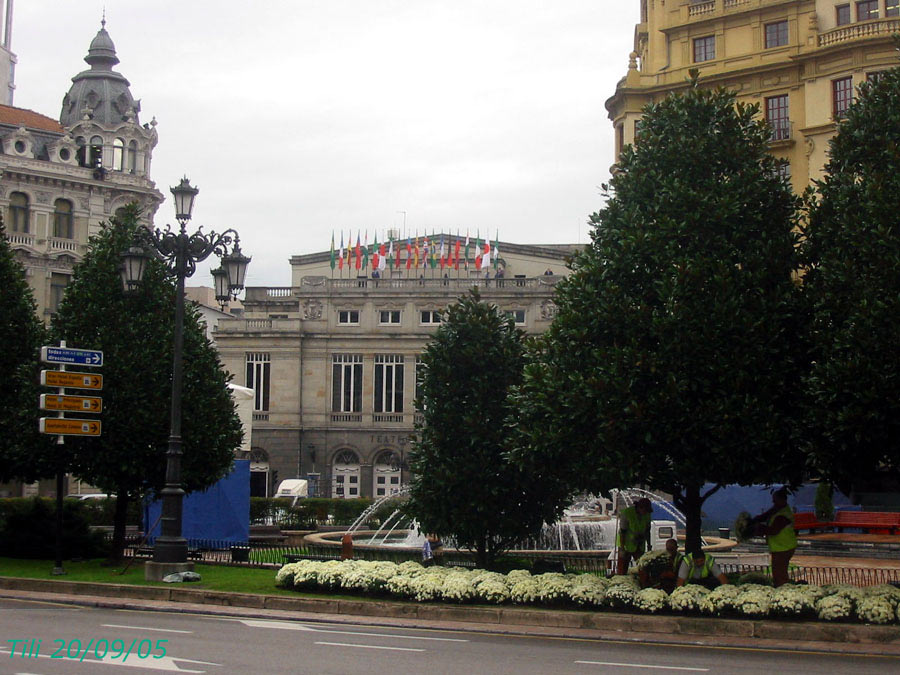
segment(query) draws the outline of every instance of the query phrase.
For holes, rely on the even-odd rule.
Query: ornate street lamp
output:
[[[227,303],[232,296],[229,288],[228,277],[228,271],[221,266],[211,271],[211,275],[213,276],[214,284],[215,299],[219,304],[223,312]]]
[[[175,203],[176,217],[180,227],[176,232],[168,225],[164,231],[159,229],[139,228],[133,245],[122,254],[122,279],[126,292],[139,287],[148,257],[155,252],[176,275],[177,287],[176,292],[170,432],[168,443],[165,486],[161,493],[162,501],[161,533],[154,545],[153,559],[154,563],[172,563],[182,565],[187,563],[187,542],[182,535],[182,505],[184,493],[181,484],[181,420],[183,367],[184,299],[185,279],[196,272],[196,264],[214,253],[222,259],[227,281],[223,289],[216,288],[234,296],[242,289],[250,258],[240,252],[238,233],[231,228],[220,234],[213,232],[203,234],[200,227],[194,234],[187,234],[186,226],[191,217],[194,200],[199,191],[185,176],[176,187],[171,188]]]

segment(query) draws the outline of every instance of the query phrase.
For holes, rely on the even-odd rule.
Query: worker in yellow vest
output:
[[[773,506],[763,513],[753,519],[757,524],[755,530],[757,534],[766,536],[771,558],[773,584],[776,588],[788,582],[789,578],[788,572],[790,560],[796,549],[797,541],[794,526],[794,512],[788,504],[788,492],[786,488],[780,488],[772,493]]]
[[[689,582],[698,583],[710,588],[720,584],[728,584],[729,581],[711,554],[705,553],[702,549],[698,548],[691,553],[683,557],[678,574],[677,586],[682,586]]]
[[[618,550],[617,569],[617,574],[622,575],[626,574],[631,560],[641,556],[650,542],[650,530],[652,507],[650,500],[646,498],[641,498],[633,505],[622,510],[618,517],[618,528],[616,544]]]

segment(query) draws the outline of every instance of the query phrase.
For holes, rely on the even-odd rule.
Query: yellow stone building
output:
[[[835,125],[849,105],[859,84],[885,70],[900,64],[891,36],[900,32],[900,0],[640,0],[640,14],[626,76],[618,83],[615,94],[605,103],[616,134],[616,157],[625,145],[633,142],[643,106],[687,87],[690,69],[698,68],[702,86],[723,86],[737,92],[739,101],[757,104],[772,128],[771,152],[789,163],[785,167],[795,191],[801,192],[812,179],[821,178],[827,158],[828,142],[835,132]]]

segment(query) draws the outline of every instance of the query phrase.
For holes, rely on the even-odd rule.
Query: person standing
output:
[[[790,559],[795,553],[797,542],[794,526],[794,512],[788,504],[788,492],[786,488],[779,488],[772,493],[773,507],[752,519],[757,524],[755,530],[757,534],[766,536],[771,558],[773,584],[776,588],[790,581],[788,572]]]
[[[651,501],[646,498],[641,498],[632,506],[623,509],[618,518],[618,530],[616,544],[618,551],[617,574],[622,575],[626,574],[631,560],[636,559],[642,555],[650,541],[650,528],[652,509]]]

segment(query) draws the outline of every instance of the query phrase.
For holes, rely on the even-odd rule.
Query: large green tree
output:
[[[900,466],[900,359],[900,203],[900,70],[895,68],[860,86],[858,98],[838,126],[838,133],[832,140],[824,179],[816,184],[817,196],[812,200],[803,248],[807,268],[803,289],[812,308],[811,341],[814,346],[813,364],[806,382],[809,405],[806,418],[811,422],[811,457],[817,469],[846,491],[891,476],[896,480]]]
[[[37,317],[35,304],[22,267],[15,257],[6,237],[2,219],[0,219],[0,327],[0,426],[0,482],[17,479],[28,482],[53,475],[66,457],[51,445],[51,440],[38,433],[38,377],[40,348],[47,338],[44,327]]]
[[[90,250],[77,268],[52,326],[57,339],[66,339],[69,346],[104,351],[102,436],[98,438],[71,438],[66,441],[73,446],[72,471],[81,478],[117,496],[113,548],[114,557],[122,554],[128,502],[151,491],[159,492],[164,484],[170,407],[175,293],[175,281],[161,260],[151,260],[140,289],[136,293],[125,294],[118,270],[121,252],[130,245],[138,225],[138,208],[132,204],[119,219],[114,219],[91,241]],[[184,324],[184,373],[182,437],[183,441],[182,476],[186,492],[206,488],[231,470],[234,449],[239,446],[243,432],[227,387],[230,375],[222,369],[215,349],[208,341],[196,310],[187,306]]]
[[[520,382],[524,360],[524,334],[493,305],[481,301],[475,290],[449,307],[436,334],[421,356],[424,369],[419,404],[425,421],[420,425],[410,458],[414,474],[408,508],[425,531],[453,536],[458,547],[473,551],[479,566],[486,567],[520,538],[536,534],[543,522],[556,520],[561,501],[550,494],[540,476],[526,471],[506,455],[517,434],[515,415],[506,398],[510,388]]]
[[[788,480],[796,476],[801,464],[793,427],[804,353],[800,339],[802,323],[794,281],[796,200],[768,150],[769,132],[756,107],[736,104],[733,92],[700,88],[695,74],[686,92],[645,107],[636,144],[624,148],[610,185],[605,187],[606,207],[592,216],[592,243],[571,262],[572,274],[557,286],[558,315],[527,367],[517,402],[529,443],[518,454],[535,470],[564,472],[576,486],[594,492],[640,484],[670,493],[687,518],[687,546],[700,544],[702,502],[720,485]]]

